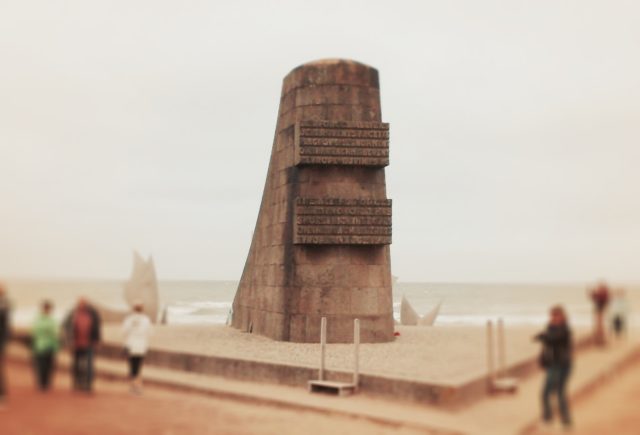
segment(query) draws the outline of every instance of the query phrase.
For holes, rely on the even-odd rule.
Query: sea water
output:
[[[583,283],[566,284],[413,283],[399,281],[394,285],[393,294],[394,318],[399,319],[400,302],[403,294],[419,314],[425,314],[442,301],[440,313],[435,325],[482,325],[489,319],[503,318],[507,324],[545,325],[549,308],[556,304],[565,305],[573,325],[589,325],[592,318],[592,307],[587,294],[588,285]],[[16,325],[29,325],[36,315],[38,303],[44,299],[53,300],[55,307],[55,317],[61,319],[80,295],[107,306],[126,308],[123,297],[123,282],[114,280],[15,280],[7,282],[10,297],[14,306],[13,320]],[[224,324],[228,320],[237,285],[237,281],[159,281],[160,306],[166,310],[166,316],[169,324]],[[640,285],[624,286],[632,311],[632,322],[640,325],[638,311],[633,308],[640,308]]]

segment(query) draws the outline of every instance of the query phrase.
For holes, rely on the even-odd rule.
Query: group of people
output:
[[[40,311],[32,325],[30,332],[30,342],[36,385],[39,390],[44,392],[51,388],[57,353],[63,346],[68,348],[72,358],[71,373],[73,390],[89,393],[93,391],[94,371],[94,354],[101,341],[101,318],[97,310],[84,298],[79,298],[76,304],[64,320],[61,328],[53,315],[53,303],[47,299],[41,303]],[[151,319],[145,314],[141,302],[133,305],[133,312],[124,319],[122,326],[124,345],[128,355],[129,373],[132,393],[139,395],[142,391],[141,369],[147,349],[152,327]],[[5,348],[10,336],[10,307],[5,288],[0,284],[0,406],[3,406],[7,393],[7,387],[5,367]]]
[[[539,361],[546,374],[542,390],[542,421],[548,425],[553,419],[552,397],[556,396],[560,418],[564,426],[568,428],[572,423],[566,391],[568,381],[571,373],[573,357],[572,346],[572,334],[564,308],[558,305],[551,308],[549,321],[545,330],[533,338],[543,343]],[[596,345],[605,346],[607,337],[605,322],[608,307],[610,307],[611,330],[614,336],[619,338],[624,336],[628,326],[627,318],[629,309],[624,290],[620,289],[614,292],[610,291],[606,283],[602,282],[589,292],[589,296],[593,303],[594,309],[594,327],[593,338]]]
[[[74,390],[92,392],[94,373],[93,354],[101,339],[101,320],[98,313],[84,298],[80,298],[76,305],[66,317],[64,321],[61,334],[57,321],[52,316],[53,306],[52,302],[47,300],[42,302],[40,312],[33,324],[30,336],[37,387],[44,392],[50,388],[55,365],[56,354],[64,343],[69,349],[73,360],[71,373]]]

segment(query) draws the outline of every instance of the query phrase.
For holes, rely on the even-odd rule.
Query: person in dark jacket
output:
[[[4,406],[4,401],[6,400],[7,390],[5,367],[5,349],[10,337],[10,305],[6,294],[6,290],[3,284],[0,282],[0,407]]]
[[[606,345],[606,336],[604,324],[605,313],[611,298],[611,293],[606,283],[603,281],[598,284],[598,286],[590,292],[590,297],[593,303],[595,315],[594,336],[595,344],[602,346]]]
[[[73,388],[76,390],[91,392],[93,383],[94,373],[93,361],[95,348],[101,340],[101,320],[98,313],[84,298],[80,298],[75,307],[67,317],[64,323],[64,328],[66,340],[73,356],[72,372],[73,384]]]
[[[546,376],[543,387],[542,398],[543,422],[551,423],[553,416],[551,404],[551,397],[557,394],[560,416],[565,427],[571,427],[571,419],[568,400],[566,394],[567,383],[571,372],[572,360],[572,336],[565,311],[561,306],[554,306],[550,311],[550,320],[546,330],[534,337],[541,342],[543,346],[539,362],[546,371]]]

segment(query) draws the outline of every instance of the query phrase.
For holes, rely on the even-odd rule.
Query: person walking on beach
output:
[[[590,296],[594,306],[595,315],[594,338],[596,344],[602,346],[606,345],[606,340],[604,322],[605,312],[610,300],[610,292],[606,282],[601,282],[591,291]]]
[[[73,388],[76,390],[91,392],[93,383],[94,373],[94,352],[95,348],[101,339],[101,320],[98,313],[84,298],[80,298],[75,307],[67,317],[65,321],[65,334],[73,356],[72,372],[73,384]]]
[[[10,337],[10,304],[6,293],[6,289],[2,283],[0,283],[0,409],[3,408],[6,400],[7,392],[7,386],[5,368],[5,349]]]
[[[131,383],[131,392],[134,394],[142,394],[142,383],[141,372],[142,366],[148,347],[149,337],[151,333],[151,320],[144,312],[143,304],[138,302],[134,304],[134,309],[133,313],[127,316],[124,321],[122,327],[123,333],[125,340],[125,346],[128,354],[129,372]]]
[[[59,336],[58,325],[51,315],[53,304],[49,301],[43,301],[41,308],[41,312],[34,322],[32,330],[32,348],[34,365],[37,383],[38,388],[42,391],[47,391],[51,384],[51,380],[55,365],[55,356],[59,348]]]
[[[611,323],[612,329],[616,337],[619,338],[625,335],[627,330],[627,318],[629,309],[626,295],[624,289],[619,289],[614,292],[610,309]]]
[[[572,366],[572,335],[564,309],[560,306],[553,306],[550,311],[550,320],[546,330],[533,337],[542,343],[542,350],[540,358],[540,364],[546,371],[546,377],[543,385],[542,398],[542,418],[544,423],[551,424],[553,417],[553,413],[550,400],[553,395],[557,396],[560,415],[563,424],[567,429],[572,425],[566,389]]]

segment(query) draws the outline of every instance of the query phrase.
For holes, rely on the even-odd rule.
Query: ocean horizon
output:
[[[556,304],[563,304],[568,312],[572,323],[577,326],[589,325],[592,318],[592,307],[587,295],[588,283],[472,283],[404,282],[400,280],[393,285],[393,303],[394,317],[399,320],[400,301],[404,295],[419,314],[425,314],[442,301],[442,305],[435,325],[483,325],[490,319],[502,318],[508,325],[545,325],[549,307]],[[123,294],[124,280],[76,278],[66,279],[59,278],[49,279],[34,278],[7,280],[9,294],[14,306],[13,322],[18,326],[28,326],[36,315],[39,302],[45,298],[54,301],[56,318],[62,319],[79,296],[84,296],[93,301],[110,307],[126,309]],[[160,305],[166,312],[168,324],[222,324],[227,323],[238,282],[233,280],[160,280],[158,284]],[[640,318],[634,308],[640,306],[640,285],[624,285],[632,311],[631,322],[637,324]]]

